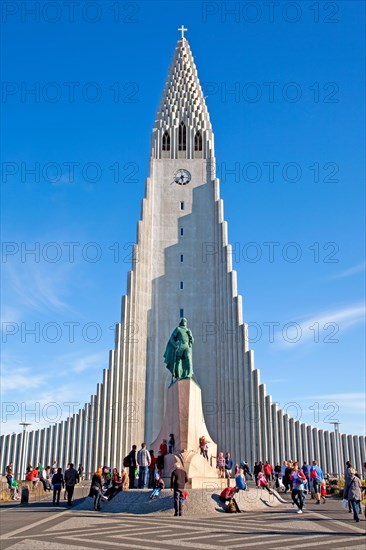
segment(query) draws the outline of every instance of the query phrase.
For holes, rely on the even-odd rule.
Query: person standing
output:
[[[255,462],[254,465],[253,472],[255,480],[255,484],[258,485],[258,475],[262,470],[262,468],[261,463]]]
[[[183,492],[186,484],[188,480],[187,475],[185,471],[179,463],[175,463],[175,468],[172,473],[171,478],[171,490],[174,490],[174,507],[175,511],[174,516],[182,516],[182,502]]]
[[[351,504],[353,511],[353,516],[356,523],[360,521],[358,514],[358,504],[362,499],[362,487],[360,479],[355,475],[357,471],[353,468],[350,468],[350,475],[344,489],[344,498]]]
[[[316,460],[312,460],[312,465],[310,469],[310,477],[313,482],[313,487],[315,495],[316,503],[316,504],[320,505],[321,489],[321,485],[324,478],[323,472],[319,466]]]
[[[60,496],[61,490],[64,486],[64,479],[61,468],[57,468],[57,473],[54,473],[52,477],[53,493],[53,505],[55,505],[59,506]]]
[[[75,486],[78,480],[78,473],[76,469],[74,468],[74,464],[70,463],[68,468],[65,473],[64,479],[66,488],[67,497],[68,503],[67,501],[67,506],[72,506],[72,499],[74,491]]]
[[[275,484],[276,488],[279,488],[279,483],[278,479],[281,471],[281,466],[279,462],[277,462],[276,466],[274,468],[275,480]]]
[[[89,495],[90,497],[94,498],[94,509],[98,511],[101,509],[100,505],[100,501],[103,500],[107,501],[109,499],[103,495],[102,488],[102,477],[103,469],[99,467],[94,474],[91,481],[91,485]]]
[[[169,436],[168,445],[168,452],[169,454],[173,454],[174,453],[175,443],[175,438],[173,433],[172,432]]]
[[[216,468],[218,471],[218,477],[220,478],[224,478],[225,476],[225,459],[223,455],[223,452],[219,452],[219,456],[215,457],[212,458],[216,458]]]
[[[148,468],[151,462],[150,452],[146,448],[146,444],[145,442],[141,444],[141,448],[137,454],[137,462],[139,466],[139,476],[138,485],[140,489],[144,489],[146,487],[147,479]]]
[[[285,494],[289,489],[289,487],[292,491],[292,485],[291,474],[293,470],[293,465],[292,460],[289,460],[286,467],[285,472],[283,479],[283,483],[285,487]]]
[[[156,468],[157,458],[156,458],[153,450],[150,450],[150,457],[151,461],[148,470],[149,475],[148,478],[148,485],[149,489],[154,487],[155,479],[155,472]]]
[[[263,467],[263,471],[265,476],[268,483],[270,483],[270,482],[272,478],[272,470],[273,472],[272,465],[267,461],[266,461],[264,466]]]
[[[350,471],[353,466],[352,465],[350,461],[348,461],[350,460],[346,461],[346,467],[344,472],[344,476],[345,486],[346,486],[350,478],[352,477]],[[349,513],[352,513],[352,506],[350,501],[348,501],[348,509]]]
[[[134,489],[135,485],[135,472],[137,463],[136,458],[136,449],[137,449],[136,445],[133,445],[131,450],[128,456],[129,456],[129,487],[130,489]]]
[[[83,477],[84,469],[82,465],[83,464],[79,464],[78,468],[77,472],[78,470],[79,481],[83,481]]]
[[[225,477],[229,479],[230,479],[232,475],[232,472],[233,462],[231,458],[230,452],[227,452],[225,458]]]
[[[310,483],[310,468],[309,464],[306,463],[308,462],[304,460],[304,462],[301,469],[305,475],[307,482],[306,480],[306,485],[305,487],[308,492],[310,492],[311,488]]]
[[[299,469],[298,462],[294,462],[292,471],[290,475],[290,478],[292,482],[292,489],[291,493],[292,499],[294,503],[298,508],[297,513],[302,514],[303,504],[303,496],[302,492],[306,481],[306,477],[303,471]]]

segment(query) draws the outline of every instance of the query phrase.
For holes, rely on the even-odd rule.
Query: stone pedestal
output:
[[[154,450],[155,456],[158,456],[160,445],[164,439],[169,440],[169,434],[173,432],[175,439],[175,452],[165,456],[164,477],[168,479],[175,467],[177,461],[185,468],[191,487],[202,486],[203,482],[218,481],[216,466],[216,459],[212,459],[212,467],[210,458],[217,455],[217,445],[212,439],[207,429],[203,413],[201,389],[192,379],[177,380],[173,385],[168,388],[166,409],[161,429],[158,436],[149,448]],[[203,435],[208,442],[208,451],[209,461],[199,454],[199,439]],[[222,480],[226,486],[226,480]]]

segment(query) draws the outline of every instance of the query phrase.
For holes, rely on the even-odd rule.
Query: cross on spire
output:
[[[181,28],[178,28],[178,31],[181,31],[181,37],[184,38],[184,32],[188,31],[188,29],[183,26],[185,25],[182,25]]]

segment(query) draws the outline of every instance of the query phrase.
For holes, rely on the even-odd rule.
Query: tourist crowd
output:
[[[121,491],[138,488],[140,489],[151,488],[150,499],[156,499],[165,487],[163,476],[167,455],[175,455],[169,462],[169,471],[173,470],[170,481],[170,486],[174,492],[174,507],[176,516],[182,515],[182,505],[188,496],[184,486],[188,481],[181,452],[176,452],[174,434],[170,434],[169,439],[162,441],[157,456],[142,443],[138,452],[135,444],[124,459],[121,472],[116,468],[105,466],[98,468],[92,477],[89,496],[93,498],[95,510],[100,510],[102,501],[110,501]],[[274,489],[284,492],[291,492],[292,503],[298,514],[302,514],[305,507],[307,494],[311,494],[317,504],[326,503],[326,477],[317,461],[313,460],[311,465],[304,461],[301,467],[297,461],[283,461],[282,465],[278,462],[274,467],[268,462],[255,462],[252,473],[247,461],[243,460],[234,466],[230,452],[221,452],[210,458],[215,460],[218,478],[235,479],[235,486],[228,485],[220,494],[220,500],[226,503],[225,509],[229,512],[241,512],[235,497],[239,491],[247,491],[247,478],[254,479],[256,487],[272,494]],[[64,473],[55,460],[51,467],[40,464],[34,469],[30,463],[27,469],[26,481],[31,481],[34,488],[41,482],[45,491],[53,491],[53,505],[59,506],[62,489],[68,506],[71,506],[75,485],[83,479],[84,469],[80,463],[77,471],[72,463],[68,464]],[[361,511],[362,487],[359,475],[348,460],[344,474],[344,504],[353,514],[354,520],[358,522]],[[13,500],[19,500],[18,484],[14,476],[12,462],[6,468],[6,477]],[[209,460],[208,449],[209,443],[203,435],[198,442],[198,448],[204,459]],[[366,474],[366,462],[363,468]]]

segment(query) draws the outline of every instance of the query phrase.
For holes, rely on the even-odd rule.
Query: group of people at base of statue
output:
[[[125,467],[120,475],[116,468],[112,468],[105,466],[96,471],[92,477],[90,491],[88,496],[93,498],[93,505],[95,510],[101,510],[101,501],[109,502],[117,495],[119,491],[124,491],[130,489],[130,478]],[[186,473],[182,466],[177,462],[171,475],[170,486],[173,492],[175,516],[182,516],[182,506],[188,497],[188,493],[185,490],[185,485],[188,481]],[[152,486],[153,490],[149,497],[150,500],[158,497],[161,492],[165,487],[164,481],[159,473],[155,472]],[[138,457],[137,460],[142,462],[147,458],[143,451],[141,454],[137,453]],[[143,443],[139,452],[147,449],[146,444]],[[134,445],[129,455],[133,456],[136,451]]]
[[[301,515],[305,507],[306,496],[309,492],[314,497],[316,504],[326,503],[326,482],[324,474],[317,461],[313,459],[311,467],[305,460],[300,469],[298,461],[283,461],[282,467],[278,462],[274,468],[268,462],[255,462],[252,475],[247,462],[243,461],[235,466],[235,476],[236,485],[232,487],[227,487],[220,493],[220,500],[226,504],[225,510],[230,513],[240,513],[241,511],[235,497],[241,490],[248,490],[245,475],[255,479],[255,483],[258,488],[265,489],[271,494],[272,493],[270,485],[274,479],[276,489],[282,489],[284,493],[291,491],[292,506],[296,506],[296,512]],[[366,490],[366,486],[362,486],[360,476],[347,460],[344,476],[344,490],[342,506],[352,513],[355,521],[360,522],[359,516],[362,512],[361,504],[363,496],[362,492]],[[219,476],[230,478],[232,465],[230,453],[226,453],[226,457],[223,457],[223,453],[219,453],[216,464],[219,471]],[[366,475],[366,461],[363,465],[364,475]],[[366,519],[366,504],[364,510]]]
[[[105,466],[97,469],[97,470],[92,477],[90,490],[88,496],[93,498],[94,503],[93,504],[95,510],[101,510],[101,501],[110,501],[121,491],[128,489],[129,485],[129,480],[127,472],[124,468],[120,474],[116,468],[112,468]]]
[[[156,488],[157,479],[161,479],[165,463],[165,456],[169,454],[173,454],[175,449],[175,441],[174,434],[171,433],[168,440],[164,439],[160,445],[158,455],[156,457],[153,450],[147,450],[146,443],[142,443],[139,451],[137,451],[137,446],[133,445],[131,450],[127,456],[123,459],[123,464],[124,468],[128,469],[129,483],[129,488],[134,490],[136,481],[137,479],[137,487],[143,490],[147,486],[150,488]],[[156,476],[157,473],[159,477]]]

